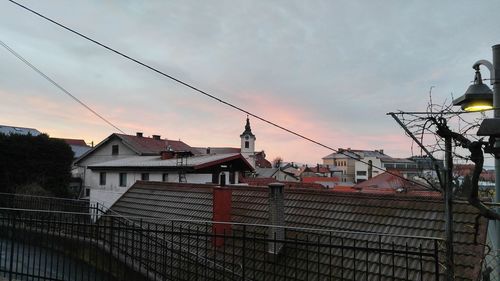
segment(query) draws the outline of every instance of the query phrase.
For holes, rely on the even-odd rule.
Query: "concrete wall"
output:
[[[368,178],[368,165],[359,161],[355,161],[354,168],[355,166],[354,178],[354,180],[355,184],[359,180],[367,180]],[[372,162],[373,170],[372,177],[374,177],[384,172],[386,170],[384,169],[382,170],[374,167],[383,167],[381,162],[379,158],[375,157],[366,157],[361,159],[363,161],[367,163],[371,160]],[[366,175],[358,175],[358,171],[364,171]]]
[[[108,208],[124,193],[137,181],[141,179],[141,174],[148,171],[141,172],[133,171],[106,171],[106,185],[100,185],[100,171],[96,171],[88,170],[87,177],[88,188],[90,188],[90,196],[89,198],[91,202],[98,202]],[[200,184],[211,183],[212,179],[212,174],[186,174],[186,179],[188,183],[195,183]],[[168,172],[158,171],[153,172],[149,172],[149,181],[162,181],[162,174]],[[167,182],[179,182],[179,176],[178,172],[173,171],[168,173],[168,178]],[[127,173],[127,179],[126,186],[122,187],[119,186],[119,173]],[[226,174],[226,181],[228,184],[229,173]]]
[[[245,136],[244,136],[242,137],[241,138],[241,153],[244,158],[255,168],[255,138],[250,136],[248,140],[245,139]],[[245,142],[248,141],[249,143],[249,147],[247,148],[245,148]]]
[[[84,160],[79,163],[79,166],[87,166],[92,164],[105,162],[134,156],[139,155],[133,151],[123,144],[121,140],[115,139],[100,147],[89,155]],[[118,155],[112,155],[112,145],[118,145],[119,149]]]
[[[74,175],[81,177],[83,181],[82,183],[84,187],[91,187],[93,181],[91,171],[86,167],[93,164],[100,163],[134,156],[138,156],[135,152],[123,144],[121,140],[115,139],[103,145],[94,151],[78,164],[78,168],[74,169]],[[112,155],[112,146],[117,144],[119,148],[118,155]]]

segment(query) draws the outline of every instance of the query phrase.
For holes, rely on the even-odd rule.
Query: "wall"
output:
[[[85,159],[78,163],[79,168],[75,170],[83,180],[82,184],[85,187],[91,187],[93,179],[92,178],[91,172],[87,167],[87,166],[98,163],[101,163],[114,160],[131,157],[137,155],[134,151],[125,146],[120,139],[114,139],[103,145],[89,154]],[[118,145],[119,149],[118,155],[112,155],[112,145]]]
[[[90,202],[99,202],[108,208],[124,193],[137,181],[141,179],[141,174],[144,172],[118,171],[106,171],[106,185],[99,185],[100,177],[100,171],[87,170],[87,183],[90,190]],[[200,184],[211,183],[212,179],[212,174],[186,174],[186,179],[188,183],[196,183]],[[163,171],[158,171],[156,172],[149,172],[149,181],[162,181]],[[172,171],[168,173],[168,182],[179,182],[179,176],[178,172]],[[127,179],[126,186],[122,187],[119,186],[119,174],[123,172],[127,173]],[[227,183],[229,178],[229,174],[226,175]]]
[[[359,179],[360,180],[367,180],[368,178],[368,165],[359,161],[355,161],[354,168],[355,168],[354,177],[354,182],[357,183]],[[372,177],[374,177],[382,173],[386,170],[384,169],[382,170],[374,167],[383,167],[381,162],[379,158],[375,157],[367,157],[360,159],[363,161],[367,163],[371,160],[372,162],[373,170]],[[358,175],[358,171],[365,171],[365,175]]]
[[[255,138],[251,137],[250,136],[248,140],[245,140],[245,137],[241,137],[241,153],[244,158],[255,168]],[[245,148],[245,141],[248,141],[249,143],[249,148]]]
[[[77,165],[82,166],[87,166],[92,164],[105,162],[123,158],[139,155],[133,151],[123,144],[121,140],[115,139],[103,145],[93,152]],[[119,155],[112,155],[112,145],[119,145]]]

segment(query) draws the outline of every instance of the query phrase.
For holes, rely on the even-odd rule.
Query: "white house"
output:
[[[73,163],[77,169],[73,169],[73,176],[82,178],[83,184],[86,191],[85,196],[89,196],[92,181],[89,174],[88,166],[98,163],[127,158],[134,156],[159,156],[161,151],[166,151],[167,148],[175,152],[183,151],[192,153],[193,155],[197,155],[198,151],[181,141],[162,139],[158,134],[151,137],[144,137],[142,133],[138,133],[135,135],[118,134],[114,133],[98,144],[93,148],[85,153]]]
[[[89,196],[90,202],[98,202],[107,207],[111,206],[124,192],[138,180],[149,181],[174,182],[180,182],[204,184],[209,183],[219,184],[222,182],[229,184],[238,184],[240,175],[247,171],[254,170],[240,153],[207,155],[188,156],[184,153],[178,153],[171,151],[166,151],[158,156],[134,156],[106,162],[88,165],[88,179],[87,184],[91,185]]]
[[[227,184],[238,184],[239,177],[254,170],[256,160],[263,161],[258,156],[264,153],[255,153],[255,136],[252,132],[247,118],[244,132],[240,135],[241,143],[241,148],[222,147],[208,148],[192,147],[181,141],[162,139],[158,134],[146,138],[141,132],[135,135],[113,134],[85,153],[75,161],[74,176],[82,178],[84,192],[81,197],[109,205],[114,201],[138,180],[196,183],[219,183],[222,174]]]

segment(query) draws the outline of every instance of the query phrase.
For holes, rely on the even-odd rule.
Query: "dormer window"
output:
[[[112,155],[118,155],[119,153],[119,146],[117,145],[112,145]]]

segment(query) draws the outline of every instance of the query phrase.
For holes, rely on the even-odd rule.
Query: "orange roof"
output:
[[[338,182],[341,180],[337,177],[303,177],[302,180],[302,182],[307,183],[324,182]]]

